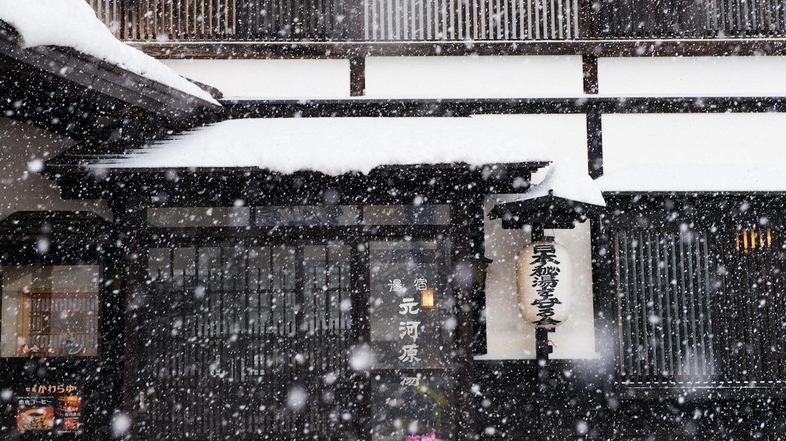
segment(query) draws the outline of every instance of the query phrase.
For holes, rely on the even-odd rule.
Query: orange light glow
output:
[[[421,291],[421,307],[425,309],[429,309],[434,307],[434,291],[431,287]]]

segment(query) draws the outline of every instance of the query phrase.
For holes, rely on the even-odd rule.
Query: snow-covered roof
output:
[[[543,180],[528,190],[518,201],[530,200],[551,195],[556,197],[598,206],[605,206],[606,204],[599,188],[583,167],[568,159],[561,158],[554,161],[547,170],[547,174]]]
[[[595,181],[596,185],[604,192],[729,192],[786,191],[786,181],[783,164],[741,164],[646,164],[631,166],[610,172]]]
[[[183,133],[169,140],[157,142],[118,159],[104,160],[92,166],[102,168],[197,168],[258,167],[286,174],[307,169],[332,175],[356,172],[367,173],[378,166],[465,163],[472,165],[548,162],[550,158],[541,147],[506,129],[505,122],[486,118],[431,117],[425,118],[378,118],[336,117],[332,118],[290,118],[229,120]]]
[[[83,0],[0,0],[0,19],[14,27],[20,36],[20,44],[25,48],[40,46],[53,46],[68,47],[106,62],[209,102],[218,104],[208,93],[179,75],[170,68],[151,57],[117,40],[110,31],[97,17],[93,9]]]

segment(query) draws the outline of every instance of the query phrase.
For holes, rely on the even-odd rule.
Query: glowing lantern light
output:
[[[434,291],[432,288],[428,288],[421,291],[421,307],[425,309],[429,309],[434,307]]]
[[[527,322],[538,328],[553,328],[562,324],[568,317],[572,301],[571,285],[572,281],[571,261],[567,251],[564,247],[554,242],[552,238],[546,236],[545,240],[533,242],[524,247],[518,254],[517,272],[518,303],[520,312]]]

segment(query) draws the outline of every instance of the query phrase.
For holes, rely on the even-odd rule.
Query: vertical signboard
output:
[[[402,241],[374,241],[370,245],[370,329],[374,373],[371,394],[373,421],[371,431],[371,441],[435,441],[453,439],[453,390],[452,372],[453,332],[455,328],[454,303],[448,283],[450,253],[447,243],[436,241]]]

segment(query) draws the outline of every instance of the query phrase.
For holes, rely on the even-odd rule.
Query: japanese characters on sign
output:
[[[420,377],[416,376],[412,376],[414,377],[404,377],[401,382],[400,384],[403,386],[412,386],[416,387],[420,385]]]
[[[552,241],[539,241],[528,245],[521,250],[517,266],[518,277],[519,306],[525,320],[537,327],[556,327],[563,323],[567,318],[571,301],[570,295],[571,273],[571,266],[569,257],[564,247]]]
[[[24,393],[19,395],[17,410],[17,430],[22,431],[53,431],[57,433],[80,433],[82,428],[81,417],[82,407],[82,397],[76,385],[64,383],[57,384],[37,384],[24,387]]]
[[[419,318],[421,311],[419,304],[415,297],[403,297],[399,304],[399,315],[401,315],[399,323],[399,337],[402,343],[401,352],[398,359],[404,363],[414,364],[420,361],[418,355],[419,347],[417,343],[418,339],[421,322]],[[388,285],[390,292],[406,292],[406,288],[401,279],[392,279]],[[414,282],[415,289],[422,292],[428,288],[428,283],[425,278],[417,277]]]
[[[557,325],[560,321],[553,319],[554,313],[554,305],[561,303],[559,299],[554,297],[554,293],[555,287],[560,283],[559,274],[561,270],[559,266],[560,262],[556,258],[556,252],[554,244],[542,244],[534,246],[531,265],[534,265],[530,276],[533,276],[532,287],[536,289],[538,298],[531,304],[537,306],[538,310],[537,316],[541,318],[533,324],[538,325]]]

